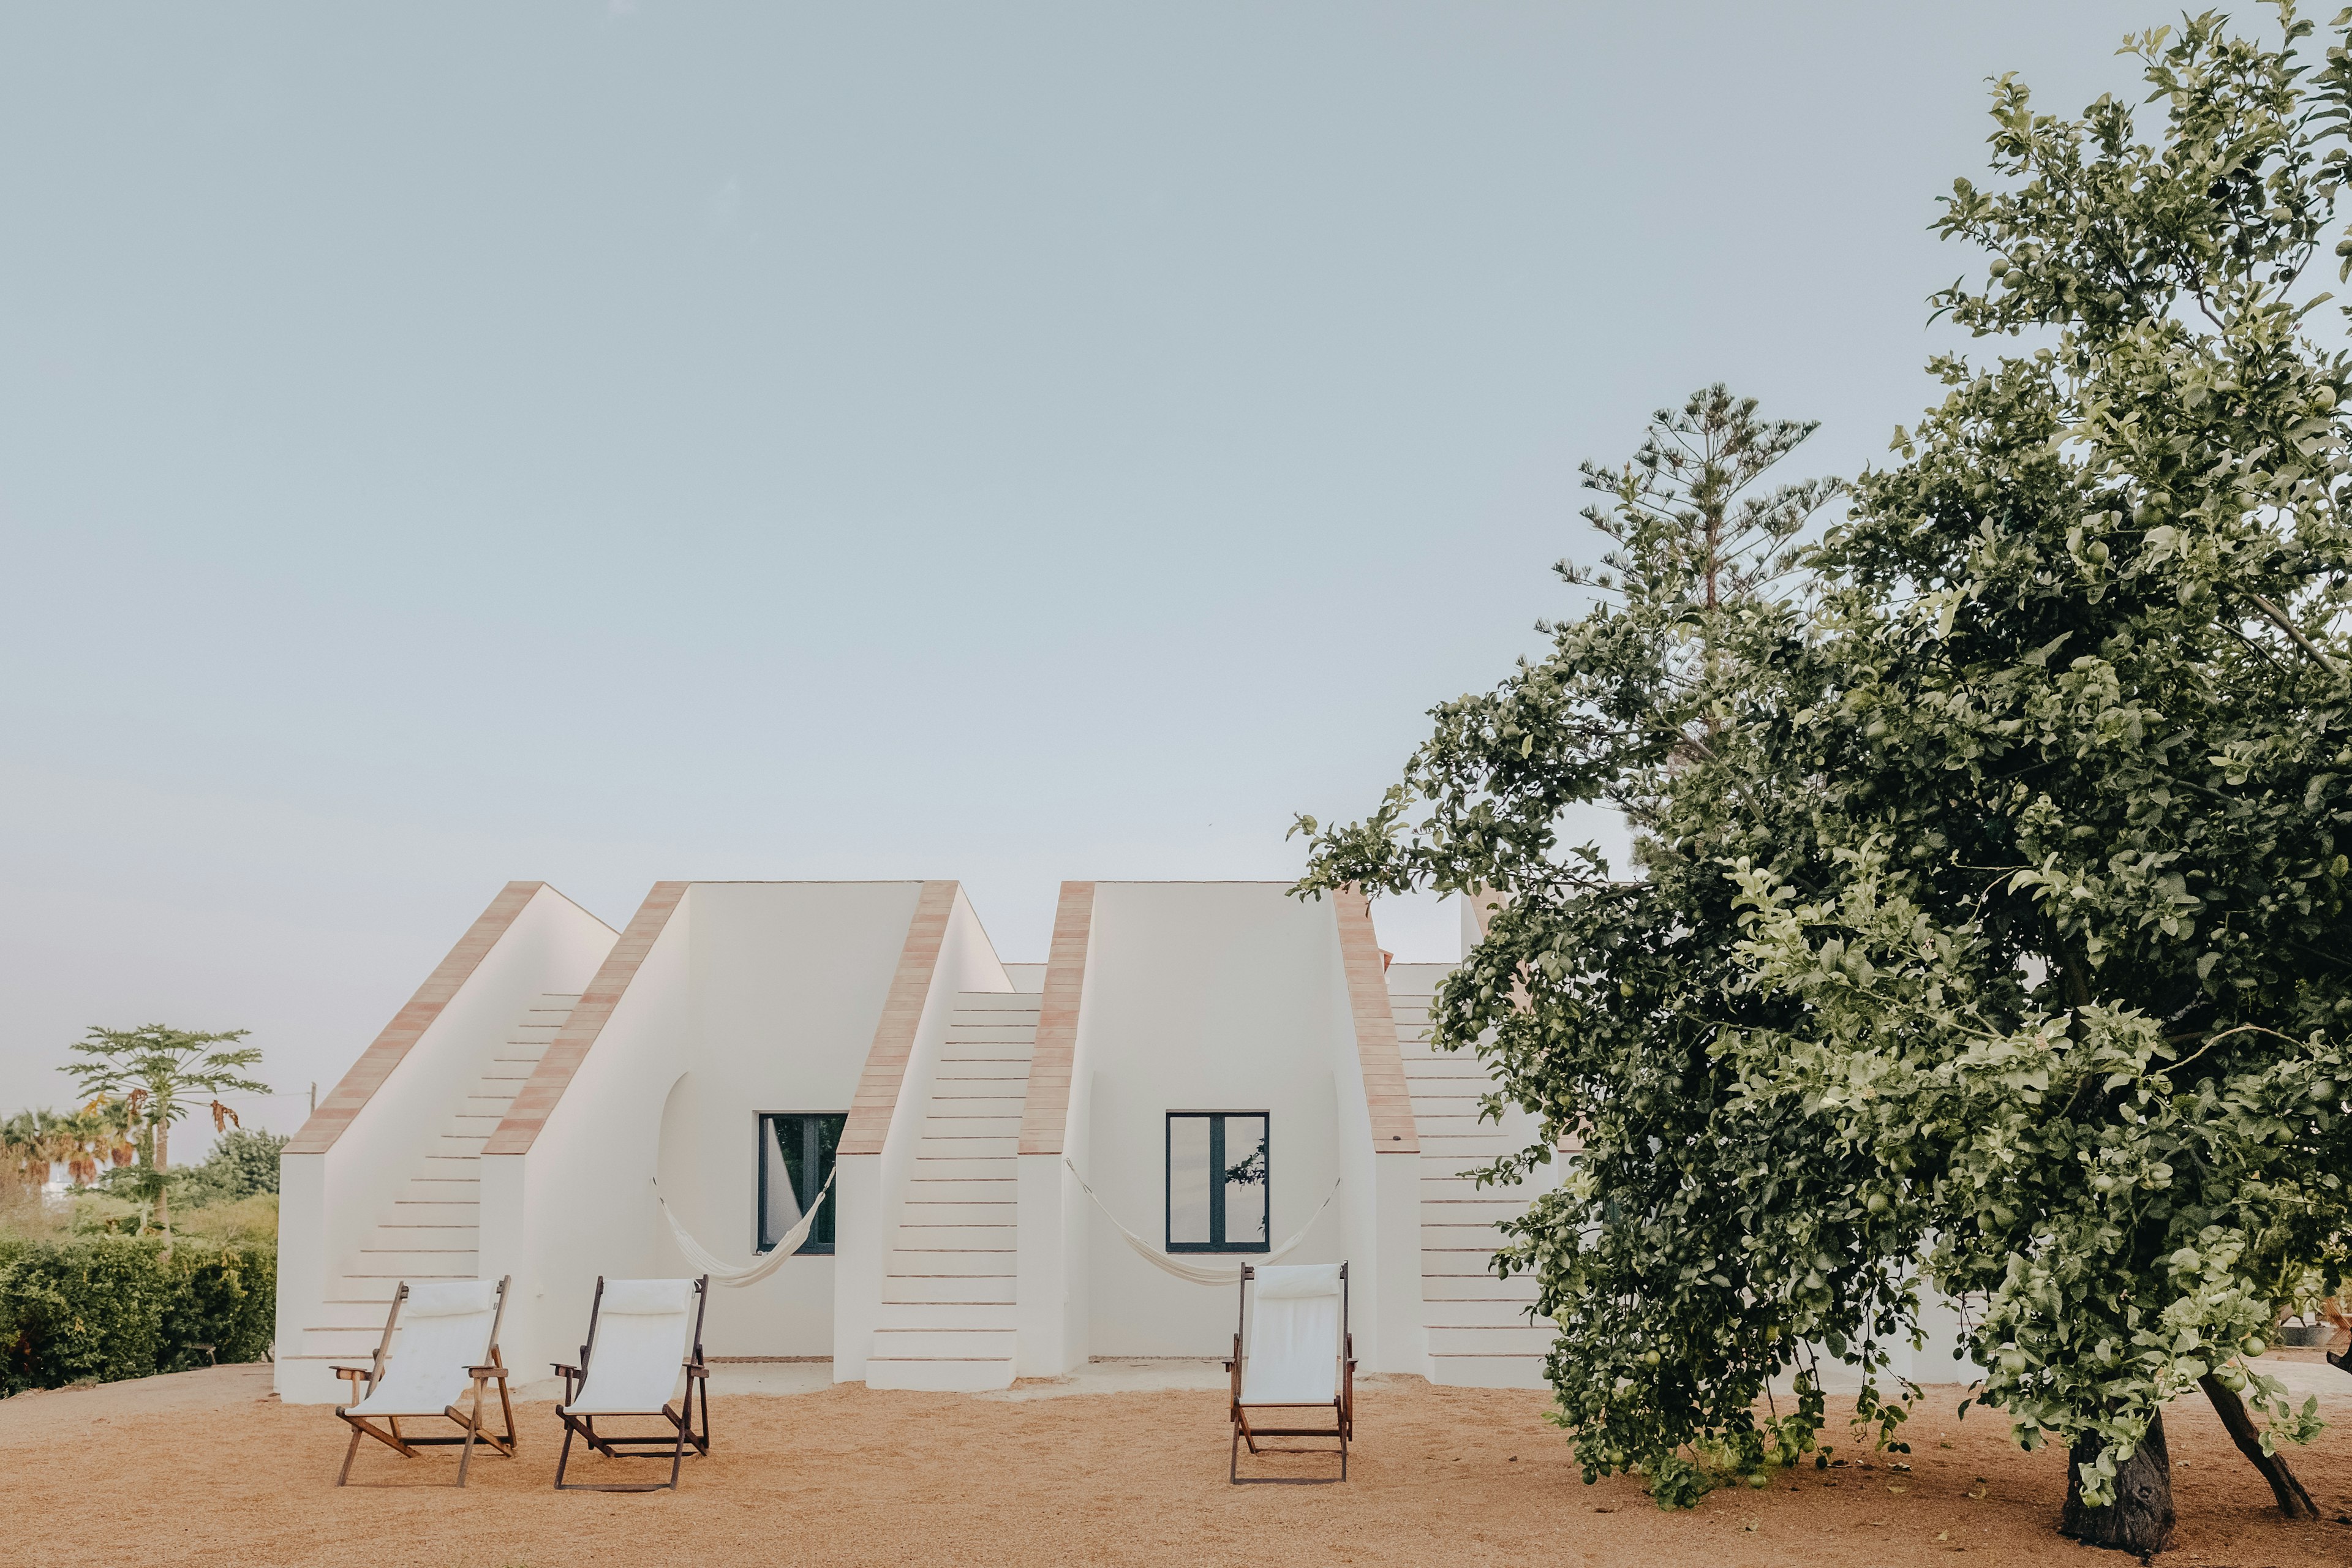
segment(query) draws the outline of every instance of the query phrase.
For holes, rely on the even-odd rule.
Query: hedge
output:
[[[90,1380],[114,1381],[264,1357],[274,1335],[275,1249],[180,1238],[167,1257],[161,1237],[92,1236],[60,1241],[0,1240],[0,1395]]]

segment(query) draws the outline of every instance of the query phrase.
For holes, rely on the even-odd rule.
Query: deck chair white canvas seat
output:
[[[1352,1437],[1352,1383],[1355,1365],[1349,1321],[1348,1265],[1243,1266],[1239,1284],[1241,1301],[1233,1360],[1226,1363],[1231,1378],[1232,1459],[1228,1479],[1236,1484],[1321,1484],[1347,1479],[1348,1447]],[[1337,1453],[1339,1463],[1338,1477],[1239,1476],[1239,1457],[1244,1444],[1252,1454]],[[1286,1412],[1328,1411],[1330,1425],[1271,1425]],[[1262,1441],[1270,1438],[1322,1438],[1332,1446],[1288,1447]],[[1294,1423],[1309,1416],[1293,1413]]]
[[[461,1445],[456,1486],[465,1486],[474,1446],[478,1439],[509,1458],[515,1452],[515,1429],[509,1385],[498,1342],[509,1279],[399,1283],[379,1345],[369,1365],[332,1367],[359,1397],[336,1411],[354,1429],[337,1485],[346,1485],[362,1437],[373,1437],[412,1459],[423,1447]],[[488,1429],[482,1422],[485,1386],[495,1382],[505,1428],[503,1436]],[[420,1436],[401,1431],[402,1421],[441,1420],[455,1422],[461,1430],[456,1435]],[[473,1394],[469,1411],[458,1408],[469,1384]]]
[[[598,1280],[588,1336],[577,1366],[555,1366],[566,1387],[556,1410],[566,1430],[555,1482],[556,1489],[625,1491],[676,1489],[688,1447],[701,1456],[709,1452],[707,1372],[700,1337],[709,1276],[692,1279]],[[606,1458],[671,1457],[673,1468],[667,1482],[566,1484],[564,1478],[575,1436]],[[630,1435],[599,1430],[596,1423],[656,1420],[668,1423],[665,1431]]]

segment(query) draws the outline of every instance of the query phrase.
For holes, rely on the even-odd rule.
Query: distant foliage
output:
[[[62,1068],[91,1100],[89,1110],[120,1108],[123,1125],[140,1155],[130,1182],[139,1196],[152,1205],[153,1226],[170,1236],[168,1136],[172,1128],[202,1102],[209,1110],[216,1133],[237,1125],[236,1113],[217,1096],[226,1092],[268,1093],[268,1086],[245,1074],[261,1057],[259,1049],[237,1045],[250,1031],[206,1033],[180,1030],[158,1024],[116,1031],[94,1026],[70,1048],[80,1059]]]
[[[91,1380],[108,1382],[262,1358],[270,1344],[274,1324],[275,1250],[221,1245],[183,1236],[168,1254],[161,1238],[99,1236],[62,1241],[0,1241],[0,1395]]]
[[[279,1158],[289,1138],[261,1131],[233,1128],[220,1135],[208,1157],[193,1170],[184,1201],[195,1206],[214,1202],[234,1202],[259,1194],[277,1194],[279,1190]]]

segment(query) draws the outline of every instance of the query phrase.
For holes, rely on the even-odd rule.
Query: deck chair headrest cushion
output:
[[[408,1284],[408,1295],[401,1309],[403,1320],[475,1314],[490,1310],[496,1305],[498,1288],[497,1280],[476,1279]]]
[[[1261,1300],[1338,1296],[1341,1292],[1340,1264],[1260,1267],[1254,1270],[1257,1299]]]
[[[608,1315],[677,1315],[688,1311],[696,1281],[690,1279],[606,1279],[599,1310]]]

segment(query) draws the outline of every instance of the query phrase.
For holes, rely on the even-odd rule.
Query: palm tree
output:
[[[59,1119],[64,1150],[53,1157],[68,1165],[68,1180],[76,1186],[93,1184],[106,1166],[121,1167],[133,1163],[139,1152],[131,1135],[130,1111],[126,1102],[101,1096],[70,1115]]]
[[[0,1188],[38,1190],[47,1180],[50,1161],[47,1149],[47,1141],[57,1119],[52,1111],[26,1110],[0,1121]]]

